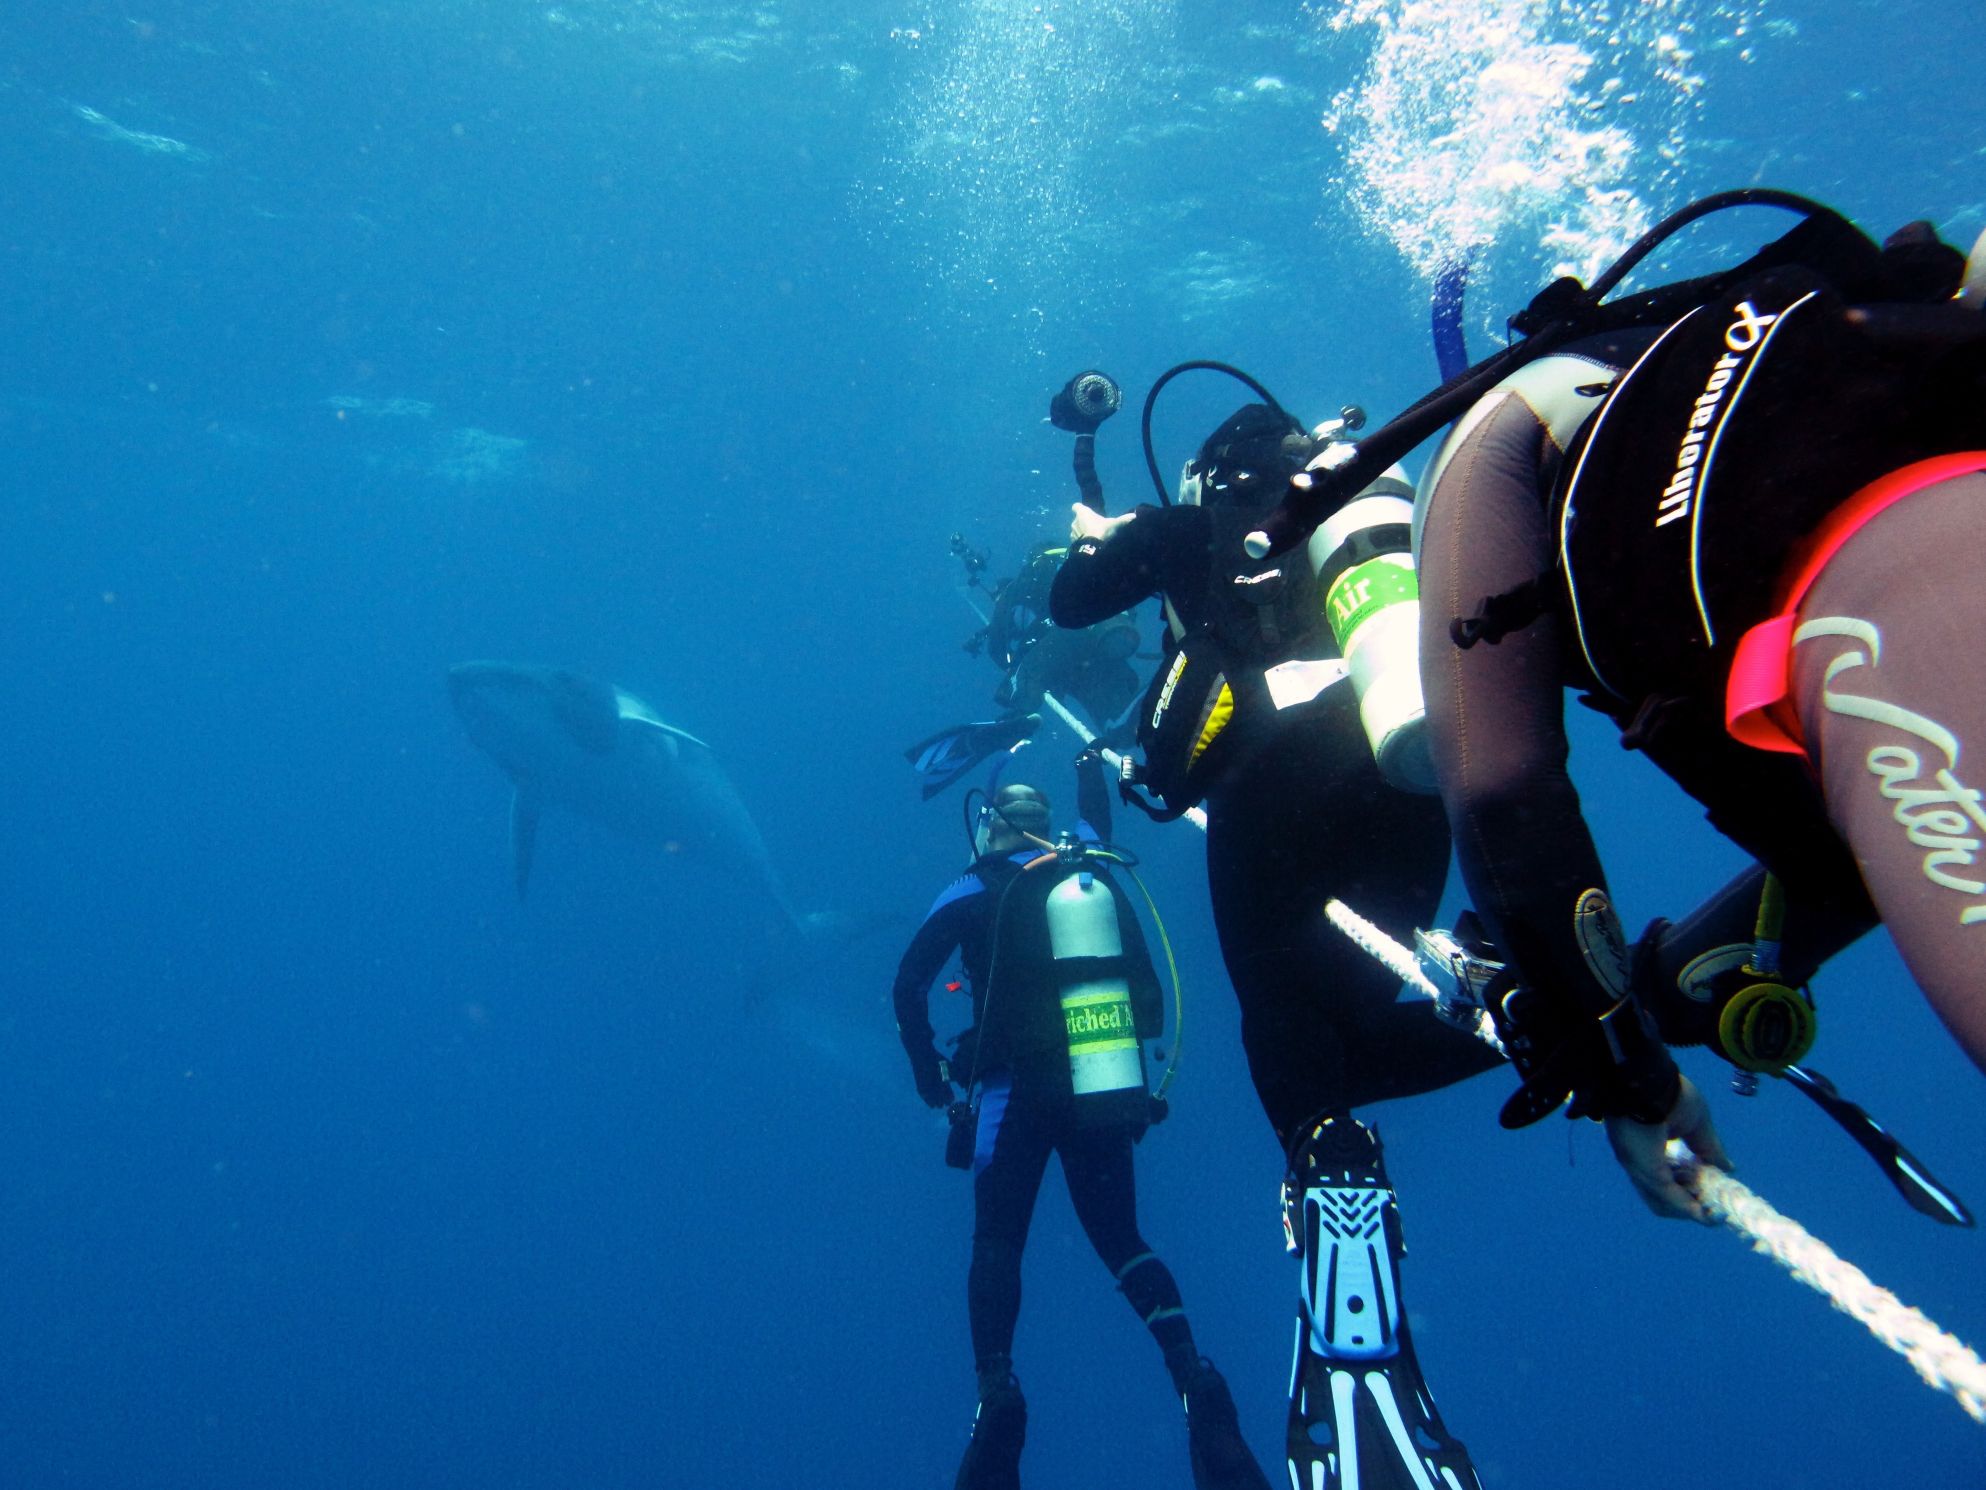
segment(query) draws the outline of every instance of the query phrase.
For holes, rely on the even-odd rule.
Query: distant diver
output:
[[[1141,645],[1137,624],[1128,612],[1111,616],[1088,628],[1066,629],[1055,626],[1048,616],[1048,595],[1066,550],[1040,544],[1029,553],[1018,573],[992,593],[984,651],[1002,672],[1002,683],[993,697],[997,707],[1036,711],[1048,693],[1081,704],[1100,733],[1123,715],[1142,693],[1142,682],[1131,662]]]
[[[1159,594],[1166,623],[1164,654],[1138,712],[1139,783],[1165,805],[1145,809],[1164,819],[1205,801],[1209,887],[1221,950],[1240,1005],[1242,1038],[1257,1094],[1288,1160],[1283,1186],[1285,1240],[1301,1260],[1298,1326],[1285,1440],[1290,1482],[1302,1490],[1477,1490],[1468,1454],[1437,1413],[1414,1352],[1400,1291],[1403,1236],[1378,1134],[1354,1110],[1446,1086],[1499,1064],[1495,1054],[1468,1035],[1397,999],[1399,983],[1329,926],[1324,902],[1338,896],[1397,926],[1428,925],[1448,870],[1449,832],[1429,786],[1414,651],[1413,571],[1406,555],[1410,489],[1397,472],[1375,473],[1339,523],[1292,562],[1254,562],[1242,546],[1297,473],[1362,422],[1353,407],[1312,433],[1248,376],[1221,364],[1187,363],[1159,378],[1145,404],[1146,460],[1162,504],[1105,518],[1089,489],[1075,507],[1070,550],[1049,596],[1056,623],[1077,627]],[[1235,375],[1258,394],[1210,433],[1181,473],[1177,504],[1167,495],[1149,444],[1152,403],[1174,375],[1205,368]]]
[[[1164,1004],[1138,919],[1109,867],[1126,859],[1102,842],[1109,829],[1109,797],[1095,756],[1079,761],[1078,831],[1051,839],[1049,804],[1033,786],[1009,782],[979,812],[969,870],[940,894],[903,956],[892,989],[898,1029],[921,1098],[952,1119],[947,1162],[974,1172],[974,1231],[967,1289],[978,1398],[974,1429],[955,1482],[959,1490],[1016,1490],[1028,1412],[1010,1358],[1021,1298],[1021,1264],[1036,1198],[1050,1154],[1059,1156],[1074,1207],[1089,1240],[1159,1347],[1186,1410],[1192,1471],[1200,1490],[1269,1490],[1241,1435],[1234,1404],[1220,1373],[1198,1351],[1174,1276],[1141,1237],[1135,1212],[1133,1144],[1162,1112],[1147,1089],[1143,1043],[1160,1035]],[[956,953],[962,965],[973,1021],[948,1062],[938,1051],[928,1008],[929,990]],[[955,1101],[954,1082],[964,1086],[968,1100]]]
[[[1128,609],[1081,628],[1058,627],[1049,616],[1048,596],[1066,549],[1045,542],[1032,546],[1013,577],[990,585],[985,579],[988,556],[954,533],[950,547],[964,567],[969,596],[985,625],[967,641],[967,651],[985,654],[1002,675],[993,702],[1005,711],[1038,711],[1050,697],[1081,706],[1096,733],[1104,736],[1138,698],[1143,686],[1133,662],[1141,645],[1137,621]],[[1103,501],[1094,466],[1094,432],[1121,405],[1121,389],[1103,373],[1091,371],[1073,379],[1052,401],[1050,419],[1059,427],[1077,433],[1073,466],[1080,489]]]

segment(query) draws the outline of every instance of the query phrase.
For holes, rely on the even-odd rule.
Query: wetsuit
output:
[[[1127,614],[1113,615],[1097,626],[1074,631],[1049,624],[1047,598],[1059,560],[1059,552],[1036,549],[1016,577],[1003,584],[994,598],[986,634],[988,654],[1004,674],[993,701],[1006,712],[1040,710],[1046,692],[1083,706],[1100,732],[1120,718],[1139,695],[1141,683],[1129,660],[1138,650],[1139,636],[1135,619]]]
[[[1242,1037],[1257,1095],[1290,1161],[1284,1184],[1286,1238],[1301,1260],[1299,1318],[1285,1441],[1290,1483],[1340,1490],[1401,1490],[1435,1484],[1466,1490],[1479,1484],[1465,1448],[1444,1427],[1414,1356],[1400,1293],[1401,1224],[1376,1133],[1349,1112],[1371,1102],[1437,1089],[1499,1063],[1486,1046],[1432,1016],[1425,1005],[1398,1002],[1399,982],[1329,925],[1323,905],[1334,896],[1388,927],[1431,925],[1445,876],[1450,845],[1438,801],[1393,789],[1381,776],[1363,734],[1352,685],[1341,679],[1307,701],[1280,709],[1236,707],[1206,799],[1208,871],[1214,921],[1242,1015]],[[1261,513],[1229,505],[1145,507],[1105,539],[1074,543],[1050,595],[1055,624],[1078,627],[1159,593],[1178,622],[1174,635],[1205,636],[1222,621],[1222,594],[1243,567],[1241,540]],[[1285,596],[1249,628],[1247,666],[1336,656],[1330,629]],[[1244,665],[1236,627],[1219,632],[1233,667]],[[1244,410],[1223,431],[1247,425]]]
[[[1941,452],[1986,449],[1986,384],[1979,317],[1947,304],[1855,306],[1816,276],[1781,270],[1747,282],[1673,327],[1580,344],[1519,370],[1461,419],[1424,478],[1415,528],[1422,587],[1422,665],[1434,757],[1471,903],[1561,1031],[1551,1040],[1569,1054],[1517,1120],[1547,1112],[1569,1090],[1591,1114],[1660,1120],[1678,1089],[1673,1065],[1658,1042],[1591,1038],[1628,989],[1582,946],[1582,905],[1606,883],[1565,765],[1564,691],[1577,688],[1709,812],[1711,822],[1784,881],[1791,911],[1785,969],[1795,982],[1881,917],[1936,1008],[1978,1064],[1986,1067],[1986,820],[1973,787],[1986,785],[1963,743],[1986,749],[1986,591],[1974,571],[1986,476],[1957,474],[1904,498],[1852,532],[1794,608],[1788,696],[1774,714],[1805,747],[1805,757],[1740,745],[1726,729],[1726,682],[1739,639],[1786,602],[1783,580],[1801,547],[1853,493],[1890,470]],[[1631,990],[1658,996],[1689,948],[1676,943],[1747,940],[1756,873],[1635,961]]]
[[[1136,1220],[1133,1145],[1143,1121],[1088,1122],[1071,1087],[1068,1050],[1043,905],[1046,891],[1069,871],[1050,862],[1028,870],[1044,853],[1033,848],[982,856],[938,897],[902,958],[893,989],[898,1028],[921,1090],[943,1085],[927,1005],[929,987],[957,953],[973,1000],[974,1026],[962,1040],[958,1080],[976,1079],[980,1094],[975,1156],[975,1216],[968,1296],[973,1348],[982,1380],[1005,1375],[1020,1307],[1022,1254],[1049,1155],[1059,1155],[1074,1208],[1096,1252],[1179,1374],[1198,1361],[1174,1276],[1142,1239]],[[1134,912],[1121,890],[1093,865],[1114,900],[1140,1038],[1156,1037],[1162,1018],[1160,991]],[[1097,843],[1091,824],[1109,825],[1109,805],[1098,765],[1081,769],[1079,837]]]
[[[1243,1041],[1257,1095],[1286,1152],[1309,1118],[1439,1088],[1497,1063],[1485,1047],[1398,998],[1398,982],[1329,925],[1322,906],[1335,896],[1382,925],[1399,928],[1431,924],[1446,874],[1449,844],[1438,801],[1393,790],[1381,777],[1361,731],[1352,686],[1342,681],[1241,742],[1240,756],[1216,777],[1208,798],[1207,860],[1213,913],[1222,951],[1241,1008]],[[1051,615],[1058,626],[1083,626],[1161,593],[1189,631],[1207,621],[1217,522],[1208,507],[1139,507],[1135,518],[1105,540],[1074,544],[1051,593]],[[1283,650],[1290,656],[1335,656],[1328,628],[1321,626]]]

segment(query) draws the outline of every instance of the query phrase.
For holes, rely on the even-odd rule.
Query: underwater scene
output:
[[[1254,801],[1255,818],[1150,820],[1106,786],[1089,738],[1130,759],[1176,651],[1155,579],[1059,630],[1072,520],[1220,524],[1256,406],[1325,471],[1460,367],[1517,341],[1511,322],[1555,279],[1592,282],[1667,216],[1714,191],[1769,187],[1819,200],[1879,241],[1921,219],[1962,257],[1986,231],[1986,42],[1975,14],[1913,0],[881,0],[37,0],[0,9],[0,639],[0,1484],[39,1490],[1134,1486],[1314,1490],[1819,1490],[1986,1485],[1986,1243],[1964,1209],[1986,1205],[1986,1081],[1878,927],[1812,977],[1812,1056],[1749,1079],[1700,1043],[1674,1049],[1742,1181],[1853,1265],[1819,1270],[1877,1315],[1872,1332],[1729,1225],[1651,1215],[1596,1121],[1499,1122],[1519,1078],[1339,941],[1386,1008],[1328,1081],[1303,1043],[1342,992],[1249,916],[1314,869],[1396,939],[1467,909],[1436,796],[1395,792],[1357,665],[1309,676],[1296,707],[1335,710],[1370,816]],[[1750,861],[1618,728],[1565,695],[1572,773],[1627,940],[1689,911]],[[1796,220],[1751,204],[1710,215],[1655,247],[1628,290],[1728,270]],[[1986,826],[1954,745],[1941,816],[1894,822],[1961,880]],[[990,1003],[1034,977],[1049,993],[1055,1098],[1037,1098],[1017,1020],[996,1047]],[[1398,458],[1392,578],[1447,416]],[[1292,977],[1284,1025],[1243,1024],[1238,984]],[[1908,1361],[1892,1347],[1906,1305],[1951,1335]],[[1421,910],[1395,912],[1377,888],[1414,860]],[[1068,1118],[1099,1091],[1136,1096],[1134,1118]]]

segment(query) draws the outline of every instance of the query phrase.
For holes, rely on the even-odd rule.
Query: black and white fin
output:
[[[1397,1201],[1386,1179],[1377,1136],[1363,1124],[1339,1115],[1316,1124],[1300,1147],[1287,1184],[1289,1236],[1302,1264],[1287,1430],[1287,1463],[1292,1490],[1481,1490],[1466,1449],[1443,1425],[1414,1356],[1400,1293],[1399,1259],[1404,1255]]]

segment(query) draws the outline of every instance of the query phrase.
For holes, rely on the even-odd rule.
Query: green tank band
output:
[[[1418,578],[1412,568],[1381,555],[1349,568],[1330,585],[1325,597],[1325,612],[1334,636],[1342,651],[1350,638],[1372,615],[1389,606],[1418,600]]]
[[[1070,1053],[1074,1056],[1138,1047],[1133,1013],[1127,992],[1109,991],[1100,993],[1074,994],[1064,997],[1062,1004]]]

